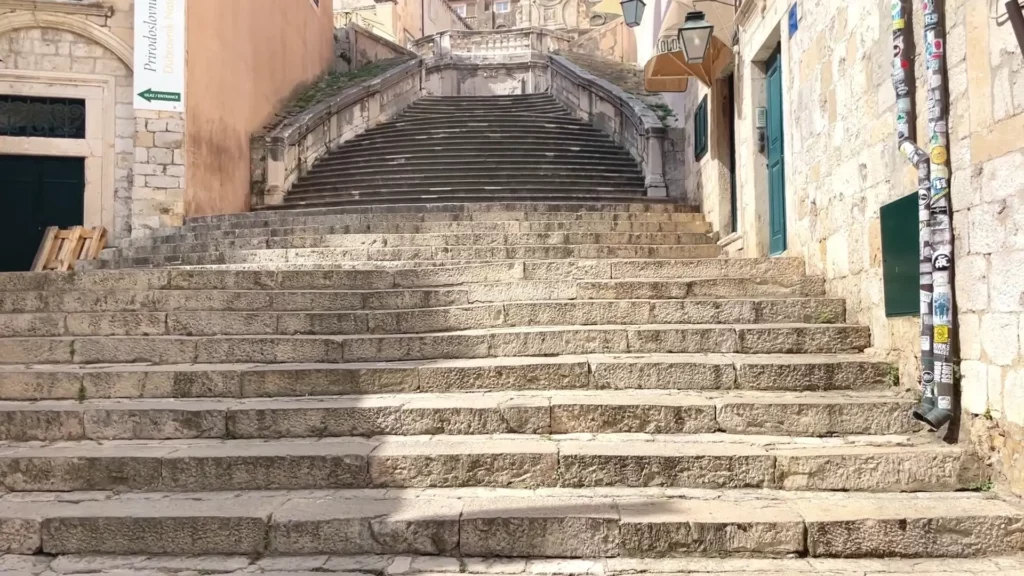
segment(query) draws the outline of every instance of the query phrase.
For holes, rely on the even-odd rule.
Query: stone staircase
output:
[[[1024,509],[991,493],[963,491],[980,485],[983,473],[962,448],[938,443],[908,416],[913,400],[898,394],[889,364],[871,354],[868,329],[846,323],[845,302],[826,296],[821,278],[807,277],[799,259],[720,259],[700,215],[675,204],[634,203],[425,204],[282,211],[198,218],[132,248],[163,249],[193,266],[0,276],[0,553],[46,555],[190,556],[265,557],[276,565],[328,567],[326,555],[437,555],[451,558],[460,572],[492,566],[471,557],[619,558],[618,562],[657,557],[975,557],[1015,553],[1024,548]],[[358,572],[378,560],[338,561],[338,572]],[[140,265],[169,265],[168,255],[134,256]],[[451,565],[419,559],[426,572],[452,570]]]
[[[599,130],[575,118],[548,93],[502,96],[424,97],[407,107],[398,117],[364,132],[322,158],[288,193],[284,204],[270,209],[417,203],[432,199],[443,202],[516,201],[637,201],[645,198],[644,178],[632,156]]]

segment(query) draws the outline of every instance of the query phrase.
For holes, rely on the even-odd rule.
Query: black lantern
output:
[[[678,39],[688,63],[701,64],[707,53],[714,26],[707,21],[703,12],[695,11],[687,14],[684,25],[678,29]]]
[[[637,26],[641,23],[646,3],[642,0],[621,0],[621,7],[624,19],[627,26],[632,28]]]

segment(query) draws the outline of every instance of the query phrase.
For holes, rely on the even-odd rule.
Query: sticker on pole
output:
[[[186,0],[136,0],[135,7],[134,94],[134,109],[184,112],[185,102],[185,20]]]

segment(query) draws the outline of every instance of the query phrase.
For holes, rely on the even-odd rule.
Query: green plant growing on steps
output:
[[[885,379],[887,384],[891,387],[898,387],[900,384],[900,372],[898,366],[894,365],[889,365],[887,371],[886,377]]]
[[[977,492],[989,492],[994,490],[995,486],[994,482],[990,479],[967,485],[966,491]]]
[[[822,324],[835,324],[839,322],[839,319],[835,312],[830,310],[820,310],[815,314],[814,319],[815,323]]]

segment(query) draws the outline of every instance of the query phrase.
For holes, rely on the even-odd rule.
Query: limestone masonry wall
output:
[[[799,29],[791,38],[787,21],[790,4],[777,0],[750,0],[752,17],[741,25],[737,72],[737,134],[742,254],[749,256],[766,254],[765,157],[757,153],[753,111],[762,104],[766,52],[780,42],[783,66],[788,242],[787,254],[806,258],[809,273],[826,277],[828,294],[847,299],[848,321],[871,326],[874,347],[898,360],[903,385],[914,388],[918,375],[918,317],[886,319],[884,312],[879,207],[916,190],[916,172],[897,150],[895,132],[895,95],[892,85],[891,0],[871,0],[844,3],[800,2]],[[945,0],[952,200],[961,365],[962,410],[978,419],[966,422],[977,444],[1015,490],[1024,494],[1024,362],[1020,351],[1024,341],[1024,176],[1024,61],[1001,2]],[[926,144],[927,123],[921,5],[914,1],[911,33],[916,45],[915,63],[918,143]]]

